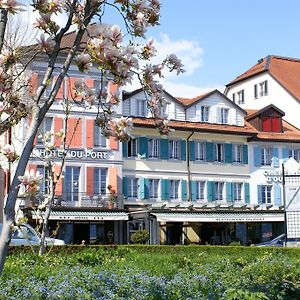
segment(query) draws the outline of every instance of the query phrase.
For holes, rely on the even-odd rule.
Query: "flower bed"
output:
[[[121,246],[117,247],[66,247],[56,248],[47,256],[41,258],[34,256],[27,250],[16,249],[12,250],[8,258],[4,273],[0,281],[0,299],[175,299],[300,299],[300,249],[285,249],[246,247],[217,247],[193,246],[189,247],[181,246]]]

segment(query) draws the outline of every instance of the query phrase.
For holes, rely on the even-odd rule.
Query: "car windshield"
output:
[[[24,226],[19,226],[17,227],[16,227],[12,234],[12,238],[15,239],[21,239],[36,240],[37,238],[35,234],[28,228]]]

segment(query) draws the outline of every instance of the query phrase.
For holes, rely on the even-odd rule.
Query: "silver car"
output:
[[[273,239],[269,241],[264,242],[253,245],[256,246],[260,246],[260,247],[264,246],[268,246],[283,247],[284,245],[285,238],[285,234],[282,234]]]
[[[40,238],[36,231],[28,224],[24,223],[24,224],[17,226],[15,226],[12,235],[11,239],[10,246],[25,246],[36,245],[40,245]],[[46,245],[65,245],[65,243],[63,240],[46,237]],[[2,229],[2,224],[0,224],[0,234]]]

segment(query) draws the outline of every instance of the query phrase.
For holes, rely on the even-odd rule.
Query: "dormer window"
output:
[[[228,124],[229,109],[227,108],[221,108],[220,111],[220,123],[223,124]]]
[[[146,117],[147,111],[147,101],[143,99],[140,99],[136,100],[136,115],[142,117]]]
[[[201,106],[201,122],[208,122],[209,120],[209,107],[207,106]]]
[[[277,116],[265,116],[261,118],[262,124],[262,131],[269,132],[281,132],[281,118]]]

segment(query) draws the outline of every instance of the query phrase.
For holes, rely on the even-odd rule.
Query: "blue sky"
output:
[[[148,32],[170,51],[178,52],[178,56],[182,55],[184,59],[189,58],[186,63],[186,69],[191,70],[186,74],[176,78],[170,77],[165,85],[168,91],[175,96],[190,97],[212,88],[218,88],[223,91],[224,85],[256,63],[258,59],[270,54],[294,57],[300,58],[300,1],[294,0],[285,1],[273,0],[225,0],[214,0],[206,1],[188,0],[184,1],[176,0],[161,0],[162,5],[161,18],[161,25]],[[183,43],[186,47],[182,48]]]
[[[161,16],[161,25],[150,30],[146,36],[155,38],[159,59],[173,52],[179,56],[185,65],[186,73],[179,76],[167,75],[163,81],[165,89],[174,96],[187,97],[193,97],[216,88],[223,92],[224,85],[256,63],[258,59],[271,54],[300,58],[300,0],[212,0],[208,1],[194,0],[161,0],[162,5]],[[121,21],[108,14],[105,22],[112,23]],[[137,87],[133,86],[129,90]]]

